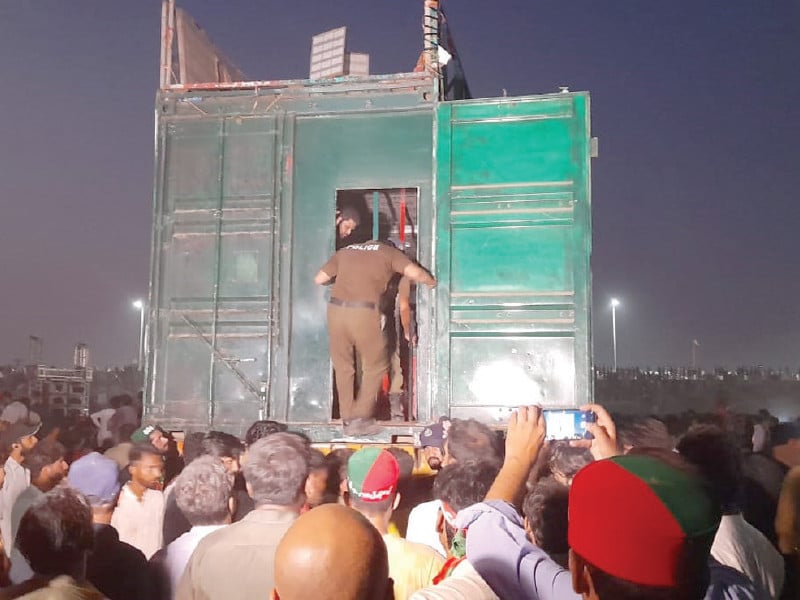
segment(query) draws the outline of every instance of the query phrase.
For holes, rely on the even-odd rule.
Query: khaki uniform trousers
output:
[[[345,422],[357,418],[370,418],[374,417],[377,396],[389,365],[384,334],[381,328],[381,316],[379,311],[374,309],[346,307],[330,304],[327,309],[330,354],[334,369],[341,417]],[[362,374],[357,396],[355,393],[356,353],[360,359]]]

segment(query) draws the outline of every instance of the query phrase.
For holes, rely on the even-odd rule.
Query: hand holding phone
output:
[[[588,426],[588,430],[594,435],[592,440],[582,440],[571,441],[570,445],[574,447],[583,447],[589,449],[592,455],[595,460],[600,460],[612,457],[621,453],[617,443],[616,427],[614,422],[610,415],[603,406],[596,404],[587,404],[579,408],[584,411],[591,411],[596,417],[596,422]]]
[[[576,409],[544,409],[544,415],[546,426],[546,440],[552,441],[557,440],[590,440],[593,436],[589,430],[589,426],[596,422],[596,415],[591,411]]]
[[[523,462],[534,462],[544,442],[544,433],[545,425],[541,409],[535,406],[523,406],[516,410],[509,419],[506,440],[506,458],[515,458]]]

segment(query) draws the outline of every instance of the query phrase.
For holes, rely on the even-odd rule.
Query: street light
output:
[[[613,369],[615,373],[617,370],[617,348],[616,325],[616,309],[620,304],[619,300],[615,298],[611,298],[612,322],[612,331],[613,353]]]
[[[140,319],[139,340],[137,366],[140,371],[143,368],[144,356],[144,340],[145,318],[145,304],[140,298],[132,302],[133,308],[139,310],[140,314]]]

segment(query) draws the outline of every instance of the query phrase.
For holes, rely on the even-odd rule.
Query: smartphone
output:
[[[591,433],[587,430],[587,426],[596,421],[596,415],[590,411],[581,411],[578,409],[544,409],[544,413],[546,428],[546,440],[569,440],[592,439]]]

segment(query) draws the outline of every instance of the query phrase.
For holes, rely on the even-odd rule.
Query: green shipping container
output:
[[[336,249],[335,212],[343,203],[358,206],[369,234],[398,238],[440,280],[437,289],[415,291],[419,344],[406,360],[406,388],[414,403],[415,420],[391,424],[376,440],[391,441],[445,415],[502,424],[515,405],[535,403],[555,407],[574,407],[592,399],[590,320],[591,292],[590,130],[588,93],[574,93],[448,102],[435,101],[432,81],[423,73],[328,81],[301,81],[225,90],[159,92],[156,114],[156,166],[151,285],[147,324],[145,409],[147,418],[184,431],[218,429],[240,434],[256,419],[276,419],[308,433],[315,441],[332,441],[343,436],[337,423],[325,316],[329,289],[314,285],[313,276]]]

